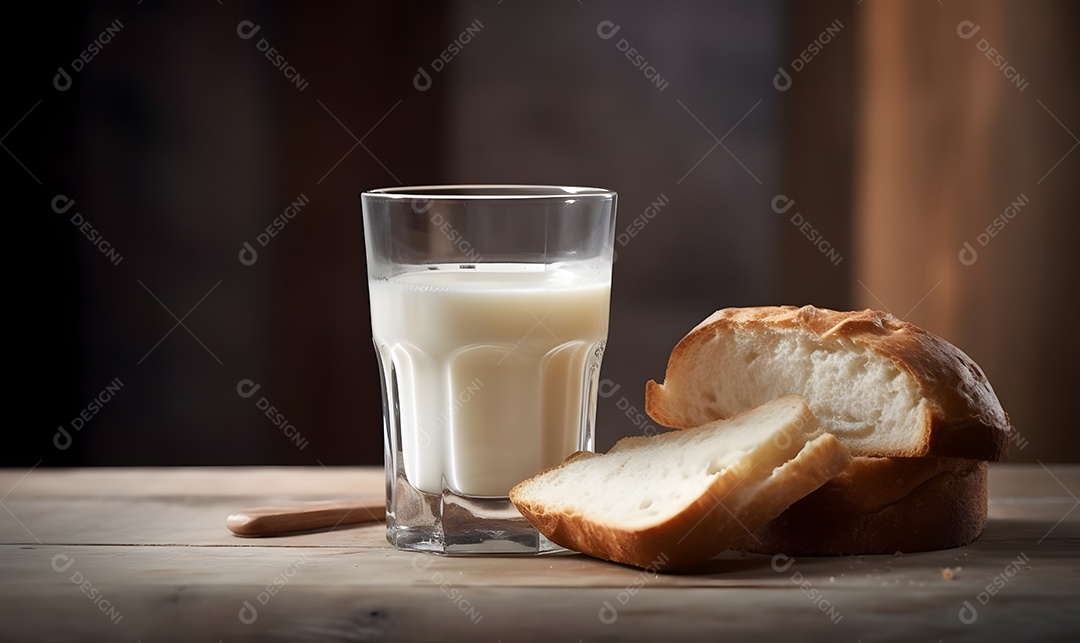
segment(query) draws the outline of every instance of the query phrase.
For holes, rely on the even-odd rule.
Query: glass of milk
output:
[[[462,185],[379,189],[362,194],[373,338],[382,375],[388,540],[400,549],[462,554],[537,553],[560,550],[523,519],[507,497],[516,483],[559,463],[577,450],[593,451],[595,410],[600,366],[607,336],[616,203],[616,193],[596,188],[507,185]]]

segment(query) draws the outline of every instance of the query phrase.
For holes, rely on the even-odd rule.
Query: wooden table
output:
[[[23,470],[0,472],[0,641],[73,640],[141,641],[342,640],[596,641],[783,640],[875,641],[888,638],[923,641],[1080,640],[1080,466],[998,465],[991,468],[990,524],[976,544],[953,550],[896,556],[797,558],[788,567],[768,557],[726,553],[695,574],[658,576],[578,555],[499,558],[446,558],[391,550],[379,524],[272,539],[245,539],[233,536],[223,526],[226,515],[246,506],[382,492],[382,471],[373,469],[243,468]],[[949,581],[942,568],[956,570]]]

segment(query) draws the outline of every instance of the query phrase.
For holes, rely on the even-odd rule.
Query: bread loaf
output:
[[[646,390],[646,412],[656,421],[668,427],[688,428],[733,415],[785,394],[802,394],[826,430],[839,437],[855,456],[890,457],[936,456],[984,460],[1000,460],[1008,450],[1010,423],[981,368],[957,347],[925,330],[879,311],[840,312],[807,306],[726,308],[710,316],[683,338],[671,353],[663,385],[650,380]]]
[[[888,554],[937,550],[961,546],[974,541],[984,529],[987,518],[987,463],[983,461],[942,458],[882,458],[854,457],[846,470],[798,502],[734,548],[757,553],[775,554],[780,552],[793,556]]]
[[[707,559],[738,543],[845,468],[850,458],[846,449],[832,436],[823,432],[802,397],[787,396],[732,418],[692,429],[647,437],[622,438],[606,455],[578,451],[564,462],[513,487],[509,496],[521,513],[549,539],[564,547],[609,560],[655,570],[682,569]]]
[[[709,317],[682,339],[671,353],[664,384],[649,381],[646,392],[646,412],[658,422],[671,427],[687,427],[735,414],[773,396],[792,393],[803,395],[824,428],[848,447],[855,457],[847,469],[735,547],[761,553],[799,555],[873,554],[940,549],[966,544],[982,533],[987,517],[987,461],[1006,456],[1011,426],[993,390],[979,366],[955,346],[921,328],[878,311],[841,312],[809,307],[726,308]]]

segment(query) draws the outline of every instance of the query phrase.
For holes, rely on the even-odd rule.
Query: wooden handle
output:
[[[267,507],[248,509],[228,516],[226,523],[229,530],[238,535],[245,536],[274,536],[294,532],[333,528],[339,526],[381,521],[385,518],[385,499],[365,499],[359,502],[316,502],[293,506]]]

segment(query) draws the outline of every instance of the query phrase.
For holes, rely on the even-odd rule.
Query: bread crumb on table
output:
[[[953,568],[949,567],[944,567],[946,568],[942,568],[942,578],[945,580],[953,580],[955,576],[955,572]]]

